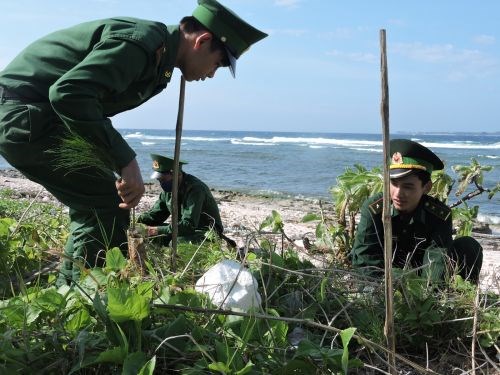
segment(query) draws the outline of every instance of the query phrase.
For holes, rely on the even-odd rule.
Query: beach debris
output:
[[[248,270],[239,262],[232,260],[223,260],[212,267],[197,280],[195,287],[196,291],[207,294],[212,303],[220,308],[236,310],[247,312],[251,309],[260,308],[262,299],[258,291],[258,282]]]

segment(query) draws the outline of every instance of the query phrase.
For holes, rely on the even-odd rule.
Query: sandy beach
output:
[[[321,209],[327,217],[333,217],[332,204],[327,202],[320,202],[316,200],[310,200],[287,198],[288,199],[248,195],[229,191],[212,190],[212,192],[219,205],[222,221],[227,235],[236,241],[239,247],[243,247],[251,234],[256,232],[262,222],[274,210],[280,214],[283,220],[285,233],[293,242],[298,252],[318,265],[324,265],[325,257],[320,254],[315,255],[305,249],[303,243],[304,236],[313,241],[316,222],[303,223],[302,218],[309,213],[319,213]],[[484,251],[483,267],[481,273],[481,287],[500,294],[500,236],[473,232],[473,236],[482,244]],[[0,189],[8,188],[16,192],[16,198],[35,198],[41,201],[55,201],[52,195],[41,186],[25,178],[18,172],[14,170],[1,170],[0,175]],[[159,186],[155,184],[146,184],[146,192],[137,209],[137,213],[142,212],[150,207],[155,201],[159,193]]]

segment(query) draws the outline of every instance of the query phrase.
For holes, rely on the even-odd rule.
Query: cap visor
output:
[[[155,171],[151,174],[150,178],[153,179],[157,179],[161,177],[162,175],[162,173]]]
[[[390,173],[390,179],[395,179],[403,177],[408,175],[412,173],[416,169],[391,169],[389,175]]]
[[[236,64],[237,60],[227,47],[226,46],[226,51],[229,62],[229,68],[233,77],[234,79],[236,75]]]

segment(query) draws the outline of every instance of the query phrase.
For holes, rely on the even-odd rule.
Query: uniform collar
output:
[[[428,195],[423,195],[417,207],[413,213],[410,217],[409,223],[413,223],[414,221],[418,221],[424,223],[425,221],[425,217],[424,204],[427,199]],[[394,218],[400,216],[401,214],[393,205],[391,201],[391,216]]]

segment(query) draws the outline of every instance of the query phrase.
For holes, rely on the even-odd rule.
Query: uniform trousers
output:
[[[57,148],[62,137],[68,135],[68,129],[54,113],[49,103],[25,103],[20,100],[7,100],[0,98],[0,154],[14,167],[31,180],[42,185],[61,202],[69,207],[70,233],[64,250],[65,254],[61,267],[57,284],[62,284],[71,280],[78,281],[80,276],[80,264],[87,267],[102,266],[106,250],[115,247],[126,249],[126,231],[129,225],[129,210],[120,209],[118,205],[121,201],[117,193],[113,173],[105,173],[94,168],[86,168],[75,171],[65,169],[58,164],[53,153],[47,152]]]

